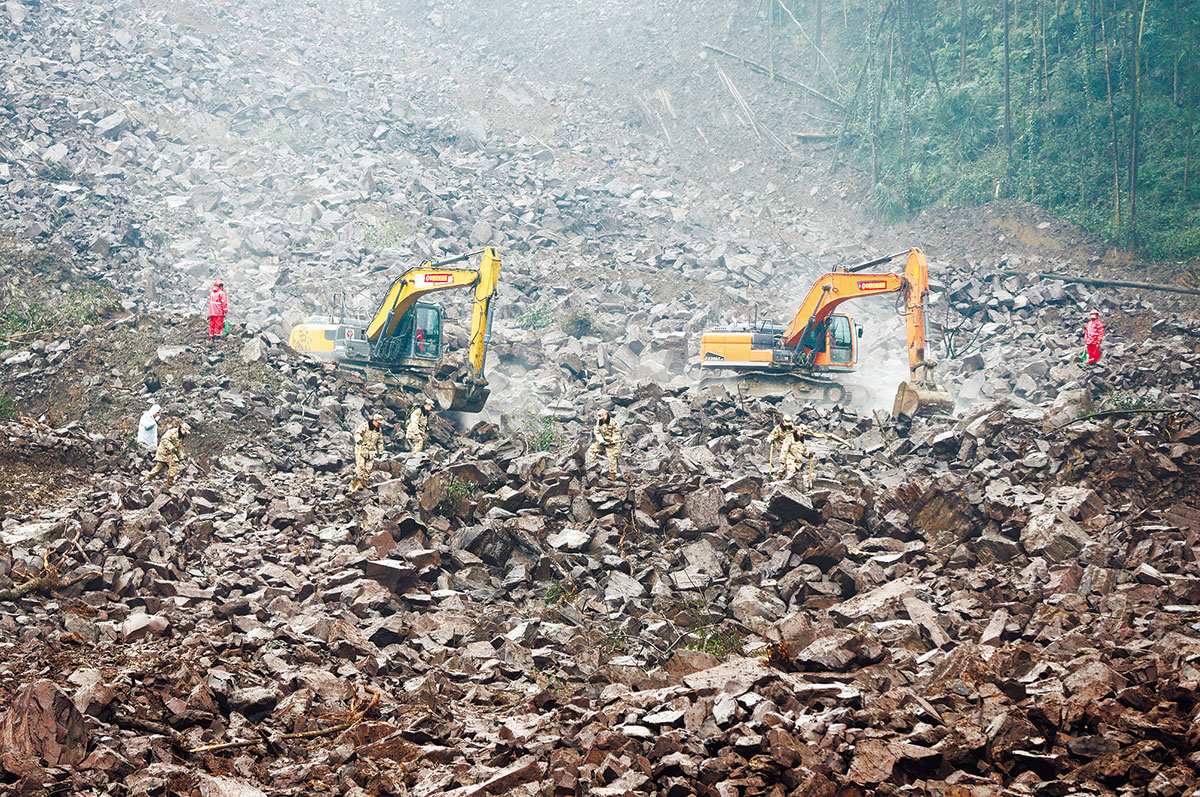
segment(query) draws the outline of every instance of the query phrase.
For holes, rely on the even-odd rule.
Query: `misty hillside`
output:
[[[1196,318],[1193,10],[1091,3],[645,2],[119,2],[10,0],[0,10],[0,655],[0,793],[35,795],[738,795],[1191,795],[1200,785],[1200,322]],[[460,289],[422,296],[444,314],[440,330],[413,313],[372,341],[367,326],[396,278],[425,262],[472,255],[441,270],[479,268],[485,246],[501,258],[494,297]],[[150,406],[161,406],[157,437],[187,423],[178,477],[149,476],[157,453],[135,439]],[[486,338],[486,405],[468,414],[445,396],[478,386],[469,358]],[[210,289],[219,280],[229,295],[223,335],[209,339]],[[365,465],[355,446],[378,417],[384,454]],[[615,474],[596,421],[607,411],[619,428]],[[431,399],[425,450],[414,450],[412,410]],[[781,416],[802,428],[786,459],[772,432]],[[849,316],[793,317],[810,294]],[[301,350],[337,338],[336,363]],[[717,353],[716,335],[746,340]],[[1093,309],[1105,333],[1084,332]]]

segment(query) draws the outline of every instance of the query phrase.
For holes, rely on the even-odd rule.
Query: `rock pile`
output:
[[[646,381],[609,396],[629,440],[626,475],[614,482],[581,472],[588,414],[563,414],[548,438],[480,425],[425,454],[387,458],[362,494],[346,493],[350,426],[367,408],[402,413],[391,394],[263,341],[261,356],[245,363],[243,340],[226,340],[222,351],[184,345],[168,359],[179,384],[160,374],[158,392],[226,425],[220,453],[189,472],[189,485],[161,495],[136,485],[137,462],[118,437],[9,425],[6,436],[13,460],[34,460],[34,452],[95,451],[82,482],[47,508],[11,512],[1,526],[0,569],[16,585],[50,567],[64,587],[2,603],[0,626],[14,640],[0,688],[16,699],[5,727],[43,729],[4,764],[18,790],[69,782],[83,794],[119,782],[133,794],[167,782],[198,795],[270,785],[274,793],[303,793],[317,783],[349,793],[769,794],[922,788],[967,794],[1114,792],[1121,783],[1155,794],[1183,794],[1195,784],[1193,693],[1200,650],[1197,632],[1200,424],[1185,413],[1111,416],[1060,426],[1138,389],[1149,377],[1131,355],[1192,331],[1187,321],[1162,324],[1111,367],[1061,382],[1055,400],[992,399],[955,418],[916,419],[907,431],[836,410],[808,410],[808,421],[851,442],[817,452],[811,490],[771,482],[764,473],[765,407],[712,388],[668,388]],[[1159,401],[1176,403],[1193,390],[1194,351],[1154,374]],[[61,364],[39,356],[9,366],[18,384],[51,385]],[[53,727],[35,713],[58,693],[29,677],[42,676],[70,698],[83,726],[60,711]],[[143,321],[111,323],[90,335],[135,351]],[[46,752],[51,730],[87,756],[69,770]],[[265,406],[244,386],[230,399],[230,377],[279,391]],[[167,345],[182,324],[149,330]],[[218,435],[215,424],[196,435],[202,450]]]

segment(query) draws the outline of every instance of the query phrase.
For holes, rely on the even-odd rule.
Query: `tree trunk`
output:
[[[820,61],[822,46],[822,25],[823,13],[822,0],[816,0],[815,9],[815,20],[814,41],[815,49],[813,66],[814,78],[814,85],[819,86]]]
[[[910,0],[903,0],[899,3],[898,34],[900,44],[902,99],[901,133],[902,141],[902,159],[901,163],[902,173],[901,187],[902,191],[902,201],[906,210],[910,209],[909,197],[911,193],[910,186],[911,171],[910,164],[910,67],[908,55],[910,38],[907,34],[907,27],[911,11]]]
[[[1136,27],[1133,32],[1132,53],[1132,69],[1130,111],[1130,149],[1128,194],[1129,198],[1130,233],[1135,244],[1137,240],[1138,162],[1139,156],[1139,121],[1140,99],[1139,89],[1140,75],[1141,45],[1145,14],[1148,0],[1142,0],[1142,7],[1140,15],[1136,15],[1136,0],[1132,0],[1131,11],[1135,12]]]
[[[1183,192],[1181,198],[1183,202],[1187,202],[1190,173],[1190,159],[1192,148],[1192,140],[1194,132],[1196,103],[1194,80],[1189,88],[1188,95],[1188,116],[1186,128],[1185,147],[1185,159],[1183,179]]]
[[[1004,137],[1006,150],[1009,163],[1011,166],[1012,154],[1011,113],[1011,80],[1010,57],[1010,0],[1003,0],[1003,26],[1004,60],[1003,68],[1004,76],[1004,102],[1005,106]]]
[[[1176,54],[1174,61],[1172,89],[1172,103],[1177,105],[1179,92],[1179,65],[1184,53],[1182,50]]]
[[[1046,104],[1050,103],[1051,97],[1048,68],[1047,46],[1046,39],[1045,14],[1044,0],[1038,0],[1038,10],[1039,32],[1041,43],[1041,59],[1042,61],[1041,78]]]
[[[915,19],[920,37],[921,48],[926,54],[931,75],[939,98],[943,98],[943,94],[938,77],[936,69],[936,64],[933,58],[933,49],[929,46],[923,19],[919,13],[916,13]]]
[[[959,58],[959,85],[963,85],[966,81],[967,71],[967,0],[960,0],[960,19],[959,42],[960,47]]]
[[[1105,12],[1103,0],[1099,0],[1099,17],[1101,29],[1104,57],[1107,92],[1107,101],[1111,133],[1112,158],[1114,185],[1113,193],[1114,215],[1114,229],[1119,229],[1121,222],[1120,193],[1120,177],[1118,135],[1115,119],[1109,46],[1104,17]]]

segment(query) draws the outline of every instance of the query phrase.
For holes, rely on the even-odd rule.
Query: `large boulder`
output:
[[[32,759],[44,766],[75,766],[87,756],[87,738],[84,720],[69,696],[50,680],[41,679],[21,687],[16,693],[0,727],[0,746],[5,756]]]
[[[1082,528],[1061,511],[1051,511],[1037,514],[1032,517],[1021,532],[1020,543],[1030,557],[1041,557],[1052,563],[1058,563],[1075,556],[1090,542],[1090,538]]]

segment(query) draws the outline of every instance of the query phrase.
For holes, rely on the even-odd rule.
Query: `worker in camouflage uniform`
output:
[[[434,407],[433,399],[427,398],[419,405],[414,404],[409,416],[406,428],[406,440],[412,452],[417,453],[422,452],[428,440],[427,424]]]
[[[774,453],[777,447],[780,455],[778,467],[782,467],[784,450],[787,440],[791,438],[794,426],[793,421],[785,416],[778,416],[776,423],[768,436],[769,450],[769,468],[773,476],[777,471],[774,461]]]
[[[367,479],[372,471],[375,460],[383,454],[382,415],[375,414],[358,426],[355,432],[355,475],[351,483],[351,490],[361,489],[366,486]]]
[[[796,423],[791,430],[792,434],[784,440],[781,458],[781,465],[783,469],[781,478],[785,481],[791,480],[794,476],[803,474],[805,462],[809,464],[809,472],[808,481],[812,479],[813,456],[808,447],[808,441],[812,439],[824,439],[831,440],[846,446],[850,445],[846,440],[834,434],[814,430],[802,424]]]
[[[585,463],[589,468],[594,465],[602,452],[606,454],[611,478],[616,478],[617,474],[620,448],[623,441],[619,427],[612,421],[608,410],[601,410],[597,415],[593,432],[594,440],[587,450],[585,456]]]
[[[807,429],[802,426],[792,424],[784,437],[781,447],[780,464],[782,481],[789,481],[796,475],[803,472],[804,464],[811,458],[806,443]]]
[[[169,489],[174,483],[178,476],[179,470],[179,463],[183,456],[183,440],[190,432],[190,427],[187,423],[183,423],[163,434],[158,443],[156,454],[156,463],[153,469],[141,480],[145,483],[165,470],[168,474],[163,489]]]

